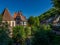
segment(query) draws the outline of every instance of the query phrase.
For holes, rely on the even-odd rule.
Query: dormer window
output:
[[[19,15],[17,18],[16,16],[16,20],[20,20],[20,19]]]

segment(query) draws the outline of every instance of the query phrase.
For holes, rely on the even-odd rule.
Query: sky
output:
[[[31,16],[39,16],[41,14],[45,12],[51,8],[52,8],[51,0],[0,0],[0,13],[2,13],[4,9],[4,8],[8,8],[9,11],[11,15],[14,15],[14,12],[17,12],[21,10],[24,16],[28,17],[27,18]]]

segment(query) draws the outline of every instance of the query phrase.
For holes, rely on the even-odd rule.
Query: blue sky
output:
[[[23,15],[27,17],[27,18],[31,16],[37,16],[45,12],[51,8],[52,8],[51,0],[0,0],[0,13],[5,9],[3,8],[8,8],[10,13],[11,13],[12,16],[14,13],[14,12],[18,12],[18,11],[22,10]]]

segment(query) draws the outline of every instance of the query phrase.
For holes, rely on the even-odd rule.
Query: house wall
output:
[[[15,21],[7,21],[7,22],[10,27],[12,27],[16,26]],[[2,21],[4,24],[6,21]]]
[[[10,26],[12,27],[16,26],[15,23],[15,21],[11,21],[10,23],[12,24]]]
[[[28,25],[27,24],[27,22],[21,21],[20,24],[24,26]]]

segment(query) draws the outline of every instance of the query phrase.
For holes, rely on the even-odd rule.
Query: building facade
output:
[[[21,11],[19,12],[15,12],[13,16],[11,16],[7,8],[5,9],[4,10],[2,14],[2,22],[5,23],[3,22],[8,22],[8,25],[11,27],[22,25],[25,26],[27,25],[27,20],[25,16],[23,16]]]

